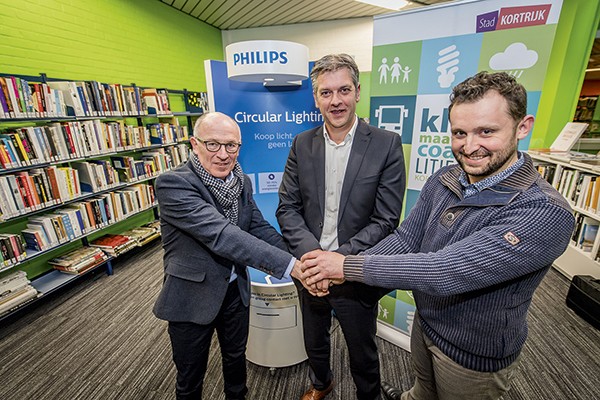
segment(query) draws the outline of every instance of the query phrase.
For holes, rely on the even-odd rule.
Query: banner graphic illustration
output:
[[[563,0],[469,0],[375,17],[374,22],[370,123],[401,134],[406,153],[411,155],[407,165],[407,189],[405,205],[405,216],[413,207],[426,180],[437,170],[447,165],[455,163],[450,144],[451,129],[448,112],[449,96],[453,87],[479,71],[506,72],[514,76],[528,91],[528,114],[536,114]],[[391,305],[397,311],[401,292],[393,293],[395,297],[381,299],[380,306],[380,320],[405,333],[414,308],[413,302],[400,313],[381,309]],[[526,150],[529,145],[530,135],[519,143],[519,149]]]

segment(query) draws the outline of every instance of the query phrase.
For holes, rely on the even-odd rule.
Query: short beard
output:
[[[487,177],[492,175],[498,172],[501,168],[505,166],[508,161],[512,158],[517,151],[518,145],[518,141],[515,139],[511,146],[498,153],[494,153],[499,157],[496,159],[492,159],[488,165],[484,166],[481,170],[472,172],[467,172],[464,161],[462,160],[462,156],[464,156],[464,153],[460,152],[454,154],[456,160],[461,167],[469,176],[480,177]],[[489,155],[490,151],[485,150]]]

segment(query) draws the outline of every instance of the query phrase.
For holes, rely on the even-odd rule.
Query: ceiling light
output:
[[[355,0],[357,1],[368,4],[376,6],[393,10],[399,10],[404,7],[408,4],[408,1],[404,0]]]

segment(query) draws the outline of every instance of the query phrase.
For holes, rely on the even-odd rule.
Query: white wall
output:
[[[225,47],[229,44],[242,41],[253,40],[282,40],[300,43],[306,45],[309,49],[309,60],[316,60],[327,54],[336,53],[348,53],[355,58],[360,71],[371,71],[373,32],[373,17],[361,18],[279,26],[230,30],[222,30],[223,51],[225,54]]]

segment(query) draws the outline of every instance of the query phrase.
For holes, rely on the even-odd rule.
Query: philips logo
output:
[[[288,64],[287,51],[276,52],[278,51],[249,51],[247,52],[233,53],[233,61],[234,65],[264,64]]]

